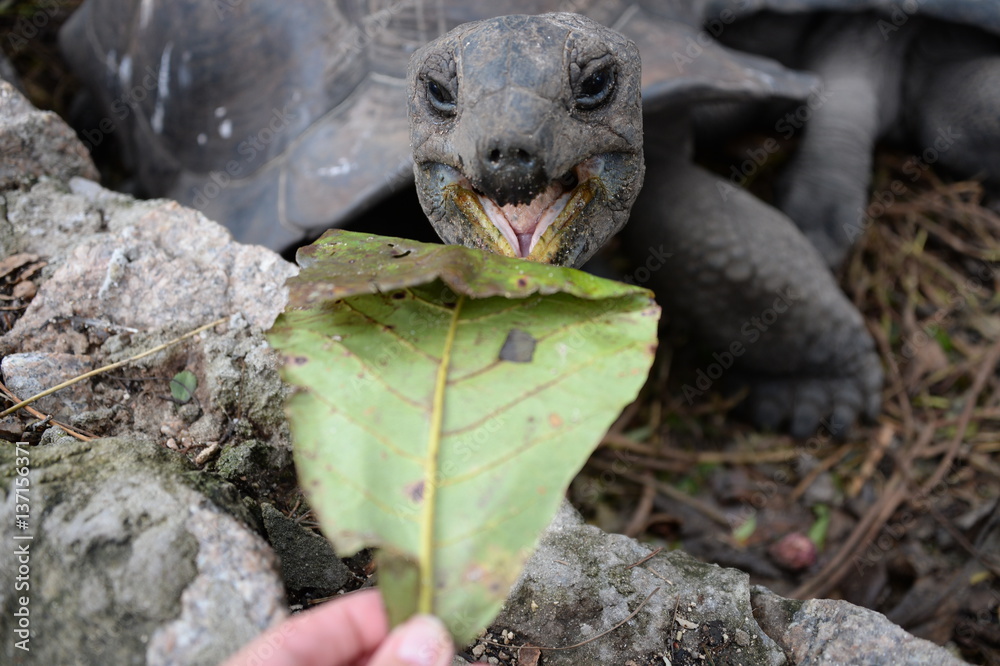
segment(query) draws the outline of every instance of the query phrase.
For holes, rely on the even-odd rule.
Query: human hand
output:
[[[295,616],[261,635],[225,662],[225,666],[450,666],[454,655],[452,641],[443,624],[435,617],[426,615],[416,616],[389,632],[388,621],[381,595],[377,590],[367,590],[347,595]]]

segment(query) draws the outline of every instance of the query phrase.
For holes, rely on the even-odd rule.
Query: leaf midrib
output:
[[[427,458],[425,462],[425,482],[420,524],[420,536],[421,542],[419,563],[420,579],[418,602],[418,613],[433,614],[433,604],[435,551],[434,544],[435,530],[437,479],[441,444],[445,397],[451,356],[460,316],[465,300],[460,294],[454,308],[442,351],[435,383],[428,443]]]

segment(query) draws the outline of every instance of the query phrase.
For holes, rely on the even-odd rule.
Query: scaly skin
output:
[[[874,418],[879,411],[882,371],[873,342],[859,313],[840,290],[817,251],[786,216],[724,180],[674,156],[647,155],[649,179],[658,185],[644,189],[624,234],[627,249],[649,272],[647,282],[675,320],[691,330],[702,347],[714,355],[699,376],[684,387],[685,398],[696,400],[707,390],[744,387],[751,389],[745,406],[753,420],[767,428],[787,427],[794,436],[807,437],[821,427],[829,434],[843,437],[858,418]],[[644,279],[648,273],[636,271],[635,277]]]

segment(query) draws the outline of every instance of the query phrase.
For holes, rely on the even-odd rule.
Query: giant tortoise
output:
[[[173,197],[228,225],[238,239],[281,248],[344,222],[414,179],[405,109],[418,96],[448,110],[445,116],[414,118],[414,138],[432,136],[441,117],[463,115],[462,66],[455,54],[483,44],[453,44],[435,57],[447,71],[433,79],[440,100],[417,71],[407,94],[406,60],[424,44],[460,24],[494,15],[573,10],[628,36],[642,54],[641,88],[645,120],[645,187],[635,205],[624,237],[638,265],[634,278],[652,286],[677,319],[697,331],[715,358],[712,379],[739,380],[750,386],[748,405],[758,422],[805,436],[821,423],[836,433],[859,417],[877,413],[882,375],[873,344],[858,313],[838,289],[826,265],[838,252],[823,244],[831,201],[813,174],[834,173],[833,205],[847,188],[863,196],[869,174],[840,171],[869,165],[852,152],[874,139],[891,110],[872,103],[853,110],[845,124],[864,124],[861,141],[846,143],[849,152],[816,154],[823,168],[802,166],[807,187],[818,188],[815,216],[798,211],[800,227],[821,245],[819,251],[784,214],[690,163],[691,114],[703,105],[783,99],[812,110],[835,109],[814,76],[790,70],[775,60],[721,46],[712,35],[724,36],[778,58],[801,50],[801,33],[760,40],[761,31],[737,26],[736,19],[767,9],[888,9],[893,3],[876,0],[677,0],[665,2],[501,0],[488,8],[449,0],[432,3],[419,0],[268,3],[264,0],[88,0],[66,25],[60,39],[68,59],[102,105],[104,119],[81,133],[92,144],[117,129],[141,186],[149,194]],[[476,158],[502,171],[490,186],[497,207],[524,205],[541,192],[558,199],[595,174],[577,169],[591,152],[582,142],[616,125],[614,115],[586,112],[588,94],[579,88],[590,65],[573,46],[585,42],[588,28],[566,23],[563,37],[548,45],[565,59],[568,97],[559,113],[581,116],[583,125],[546,135],[528,127],[544,106],[522,91],[507,88],[466,133],[466,151],[486,150]],[[506,253],[535,258],[578,266],[625,221],[628,205],[610,206],[591,229],[544,239],[531,229],[501,231],[434,215],[433,191],[420,189],[441,237]],[[974,1],[924,0],[918,12],[993,28],[999,12]],[[925,102],[907,109],[915,127],[933,125],[950,104]],[[626,82],[640,67],[631,50],[613,49],[603,54]],[[971,66],[981,77],[995,76],[995,67],[976,46]],[[949,99],[976,99],[977,85],[951,82]],[[861,91],[882,85],[862,64],[853,63]],[[604,182],[619,189],[618,203],[628,204],[636,187]],[[531,78],[529,72],[500,69],[488,76]],[[818,33],[837,55],[847,41]],[[998,137],[985,120],[973,129],[987,139]],[[968,170],[987,170],[960,146]],[[802,199],[792,183],[789,208]],[[469,88],[496,86],[496,80],[480,80]],[[591,93],[599,96],[603,84],[590,82]],[[877,15],[858,15],[865,18],[877,30]],[[524,19],[515,19],[508,29],[522,29]],[[838,129],[836,112],[826,125]],[[958,46],[952,61],[962,63]]]

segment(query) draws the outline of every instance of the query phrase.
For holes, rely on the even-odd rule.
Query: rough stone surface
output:
[[[290,463],[288,454],[281,449],[277,450],[258,440],[249,439],[227,447],[222,451],[215,465],[215,471],[220,477],[237,485],[243,485],[263,468],[280,468]]]
[[[10,638],[20,595],[29,597],[32,663],[69,664],[215,664],[285,615],[283,592],[274,557],[263,540],[246,527],[247,514],[232,487],[194,471],[183,457],[140,439],[104,439],[83,443],[66,437],[17,453],[12,446],[0,447],[0,487],[3,493],[2,534],[5,544],[27,544],[31,553],[28,568],[30,590],[15,591],[16,567],[0,566],[0,632]],[[22,513],[14,489],[28,489],[28,529],[15,529],[15,513]],[[3,663],[14,663],[20,652],[11,640],[3,641]],[[32,535],[32,541],[14,541],[15,536]]]
[[[578,664],[621,664],[632,658],[637,663],[717,663],[776,666],[787,663],[783,652],[754,620],[748,575],[735,570],[704,564],[679,551],[657,555],[639,565],[628,568],[651,554],[650,548],[624,536],[608,534],[584,524],[574,510],[565,505],[544,536],[493,627],[494,637],[503,629],[513,630],[519,640],[542,646],[568,646],[593,638],[617,625],[642,605],[638,615],[609,634],[573,650],[544,652],[546,666]]]
[[[60,330],[40,330],[43,323],[54,318],[104,317],[118,326],[142,329],[166,327],[193,328],[220,316],[240,314],[246,322],[259,328],[268,328],[288,297],[281,285],[296,269],[266,248],[237,244],[223,227],[207,220],[199,213],[168,201],[148,202],[139,206],[145,212],[136,218],[134,206],[126,200],[122,217],[115,197],[91,203],[78,198],[73,201],[83,209],[93,205],[107,232],[80,238],[5,341],[30,344],[33,350],[69,346]],[[28,192],[8,194],[8,218],[27,239],[19,250],[48,256],[46,244],[53,223],[47,221],[68,202],[43,185]],[[29,330],[35,334],[30,340],[25,336]]]
[[[816,599],[803,602],[784,599],[764,588],[756,587],[753,592],[755,616],[767,633],[785,649],[793,664],[835,664],[847,666],[892,666],[898,664],[913,666],[957,666],[965,664],[942,648],[926,640],[914,637],[879,613],[841,600]]]
[[[15,327],[0,339],[0,354],[31,352],[76,355],[98,366],[128,358],[215,319],[229,317],[226,323],[215,330],[119,370],[118,377],[136,378],[137,385],[101,377],[80,385],[89,401],[76,405],[72,421],[113,434],[137,432],[183,449],[203,447],[235,437],[237,441],[251,436],[286,454],[274,464],[288,464],[289,436],[281,405],[286,391],[277,374],[277,356],[264,341],[263,332],[280,312],[287,297],[283,282],[298,269],[266,248],[235,244],[226,230],[196,212],[167,201],[138,202],[78,178],[67,186],[47,179],[27,190],[2,193],[6,216],[0,222],[0,237],[15,251],[43,255],[50,266],[33,301]],[[186,368],[199,378],[194,402],[183,406],[169,401],[169,377]]]
[[[311,591],[320,596],[331,596],[346,585],[353,577],[349,569],[342,563],[327,540],[313,532],[305,529],[287,517],[272,505],[266,503],[261,506],[262,517],[268,540],[279,557],[282,575],[287,589],[291,591]]]
[[[609,534],[584,524],[574,510],[565,505],[548,529],[490,632],[495,641],[504,629],[515,632],[515,643],[549,647],[567,646],[589,640],[616,626],[641,606],[634,618],[605,635],[570,651],[542,651],[545,666],[579,664],[648,664],[739,664],[743,666],[826,664],[881,666],[904,664],[949,666],[963,664],[940,646],[912,636],[877,613],[842,601],[820,600],[801,602],[782,598],[761,587],[751,588],[746,573],[702,563],[679,551],[652,555],[649,547],[622,536]]]
[[[78,141],[74,132],[60,120],[55,113],[36,110],[14,86],[0,79],[0,177],[0,190],[28,185],[45,175],[67,180],[75,175],[97,180],[98,174],[84,146]]]
[[[22,400],[39,393],[44,390],[91,370],[89,357],[70,354],[29,352],[5,355],[0,364],[5,385]],[[86,408],[89,392],[84,384],[75,384],[33,403],[36,408],[59,417],[67,417]]]

